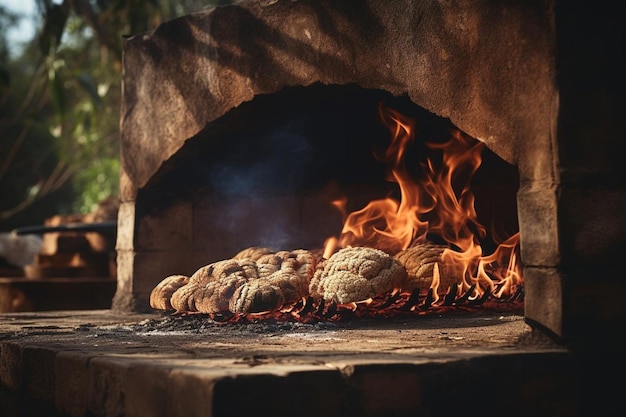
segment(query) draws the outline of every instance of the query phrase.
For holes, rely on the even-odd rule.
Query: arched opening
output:
[[[448,247],[452,258],[439,261],[450,269],[464,258],[463,271],[458,270],[459,297],[468,290],[474,298],[489,294],[512,296],[509,282],[505,284],[504,276],[514,271],[517,291],[522,286],[521,265],[497,267],[511,270],[482,272],[481,258],[490,269],[497,262],[491,258],[502,243],[513,237],[513,248],[502,258],[518,257],[518,231],[516,197],[519,186],[518,169],[500,158],[482,143],[462,132],[447,119],[438,116],[415,104],[406,96],[397,97],[383,90],[364,89],[356,85],[314,85],[306,87],[291,87],[271,95],[260,95],[230,111],[188,141],[173,157],[166,161],[143,189],[139,190],[136,215],[151,225],[150,244],[177,256],[183,268],[165,270],[150,279],[155,286],[169,274],[191,275],[205,265],[233,257],[239,252],[251,247],[267,247],[274,251],[308,250],[316,253],[319,259],[327,259],[341,247],[372,247],[393,255],[425,242]],[[191,238],[185,247],[167,248],[170,228],[170,218],[182,205],[192,211]],[[405,123],[406,132],[407,138],[396,137],[396,123]],[[357,215],[361,232],[349,231]],[[442,279],[442,295],[449,292]]]

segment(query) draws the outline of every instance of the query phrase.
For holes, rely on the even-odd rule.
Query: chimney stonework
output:
[[[192,201],[177,201],[153,214],[141,192],[191,138],[211,135],[218,121],[230,111],[259,96],[275,94],[288,87],[305,87],[313,85],[353,85],[409,97],[414,103],[450,121],[519,169],[520,183],[517,200],[525,283],[525,316],[530,323],[566,340],[581,331],[575,321],[585,315],[581,306],[601,301],[585,299],[585,292],[593,287],[585,277],[600,265],[602,271],[611,272],[617,245],[624,244],[626,222],[614,223],[626,205],[623,177],[614,158],[613,138],[624,133],[611,124],[603,106],[581,107],[581,101],[609,103],[617,96],[603,85],[578,87],[590,64],[580,61],[573,48],[580,41],[583,53],[605,57],[577,32],[577,7],[549,0],[500,2],[386,1],[339,2],[330,0],[250,0],[177,18],[148,33],[126,38],[124,45],[123,103],[121,117],[121,204],[118,229],[118,287],[113,308],[125,311],[145,309],[150,291],[165,275],[205,265],[207,257],[220,249],[199,226],[198,218],[209,216],[217,207]],[[583,112],[592,114],[588,129],[579,129]],[[606,287],[624,286],[605,276]],[[590,135],[599,140],[606,150],[597,149]]]

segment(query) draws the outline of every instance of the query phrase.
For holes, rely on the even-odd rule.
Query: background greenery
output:
[[[134,35],[154,29],[162,22],[187,13],[236,2],[232,0],[200,1],[196,0],[36,0],[38,15],[36,23],[38,30],[34,38],[16,54],[11,52],[6,30],[16,25],[18,17],[0,4],[0,231],[7,231],[20,226],[39,224],[54,214],[79,214],[93,211],[101,200],[117,197],[119,178],[119,116],[121,85],[122,40],[124,35]]]

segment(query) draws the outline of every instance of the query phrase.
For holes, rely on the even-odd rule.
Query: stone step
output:
[[[7,417],[34,415],[65,416],[148,416],[152,417],[239,416],[433,416],[438,415],[529,416],[577,415],[580,387],[574,359],[567,350],[546,342],[533,340],[533,334],[519,316],[500,316],[398,320],[382,324],[376,321],[348,325],[328,323],[306,325],[295,323],[218,324],[200,317],[170,317],[159,314],[120,314],[104,311],[61,312],[9,314],[0,316],[0,345],[1,405]]]

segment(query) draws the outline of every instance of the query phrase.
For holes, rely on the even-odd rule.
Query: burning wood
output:
[[[178,289],[189,283],[189,277],[182,275],[174,275],[166,278],[159,283],[152,291],[150,297],[150,304],[153,308],[163,310],[171,310],[175,308],[171,304],[171,297]]]
[[[445,294],[440,306],[483,304],[493,294],[485,290],[480,298],[472,297],[476,288],[472,286],[457,298],[462,276],[452,274],[455,265],[447,264],[442,256],[445,246],[427,243],[417,245],[393,257],[380,250],[363,247],[341,249],[329,258],[318,261],[309,251],[301,250],[273,252],[264,248],[247,248],[230,259],[213,263],[201,268],[190,277],[175,275],[165,278],[153,290],[150,297],[151,307],[160,310],[171,310],[181,313],[195,312],[216,315],[226,315],[228,322],[234,317],[254,313],[285,313],[303,320],[313,318],[325,320],[348,310],[354,312],[362,304],[372,311],[403,312],[424,311],[437,305],[438,294]],[[446,291],[441,291],[442,283],[446,283]]]
[[[218,312],[250,313],[277,310],[286,303],[293,303],[308,295],[308,286],[314,271],[316,260],[310,252],[303,250],[273,252],[264,248],[248,248],[236,255],[232,259],[219,261],[200,268],[189,278],[177,274],[166,278],[151,292],[150,303],[153,308],[167,310],[171,308],[181,312],[220,313]]]
[[[189,278],[177,275],[166,278],[156,286],[150,297],[151,306],[156,309],[224,315],[229,320],[236,316],[284,313],[299,320],[318,319],[332,319],[337,316],[366,314],[362,310],[375,311],[379,314],[413,313],[441,307],[484,304],[490,297],[504,298],[515,292],[522,282],[516,254],[519,237],[518,232],[499,245],[493,254],[485,256],[479,240],[486,236],[486,228],[479,224],[469,181],[481,163],[482,143],[472,142],[460,132],[454,132],[447,143],[426,143],[427,147],[441,157],[441,161],[427,160],[423,167],[424,178],[414,179],[405,166],[403,159],[407,145],[413,141],[415,123],[404,115],[380,105],[380,116],[392,134],[391,142],[382,159],[389,163],[392,181],[397,183],[401,194],[400,201],[390,198],[372,201],[363,209],[347,214],[344,200],[332,202],[346,217],[340,236],[327,239],[320,258],[311,251],[302,249],[276,252],[264,247],[253,247],[242,250],[231,259],[216,262],[201,268]],[[446,244],[435,244],[428,240],[433,235]]]
[[[433,286],[437,287],[438,294],[443,294],[453,287],[455,287],[462,282],[462,277],[463,271],[458,268],[454,264],[442,262],[442,255],[448,247],[427,242],[427,243],[415,245],[402,251],[395,255],[395,258],[401,262],[407,270],[408,275],[407,280],[404,286],[405,290],[411,291],[415,289],[427,290]]]
[[[405,283],[407,274],[406,268],[397,260],[381,250],[363,247],[344,248],[334,254],[327,260],[321,262],[317,269],[309,286],[310,295],[315,299],[322,298],[327,301],[333,301],[339,304],[345,304],[362,301],[383,294],[390,293],[395,289],[399,289]]]
[[[305,250],[296,250],[291,252],[283,251],[273,254],[269,253],[259,257],[256,262],[258,274],[258,279],[253,279],[244,284],[235,291],[229,303],[229,311],[237,313],[253,313],[276,310],[280,308],[285,304],[294,303],[308,295],[309,289],[309,283],[314,272],[316,261],[312,254]]]

